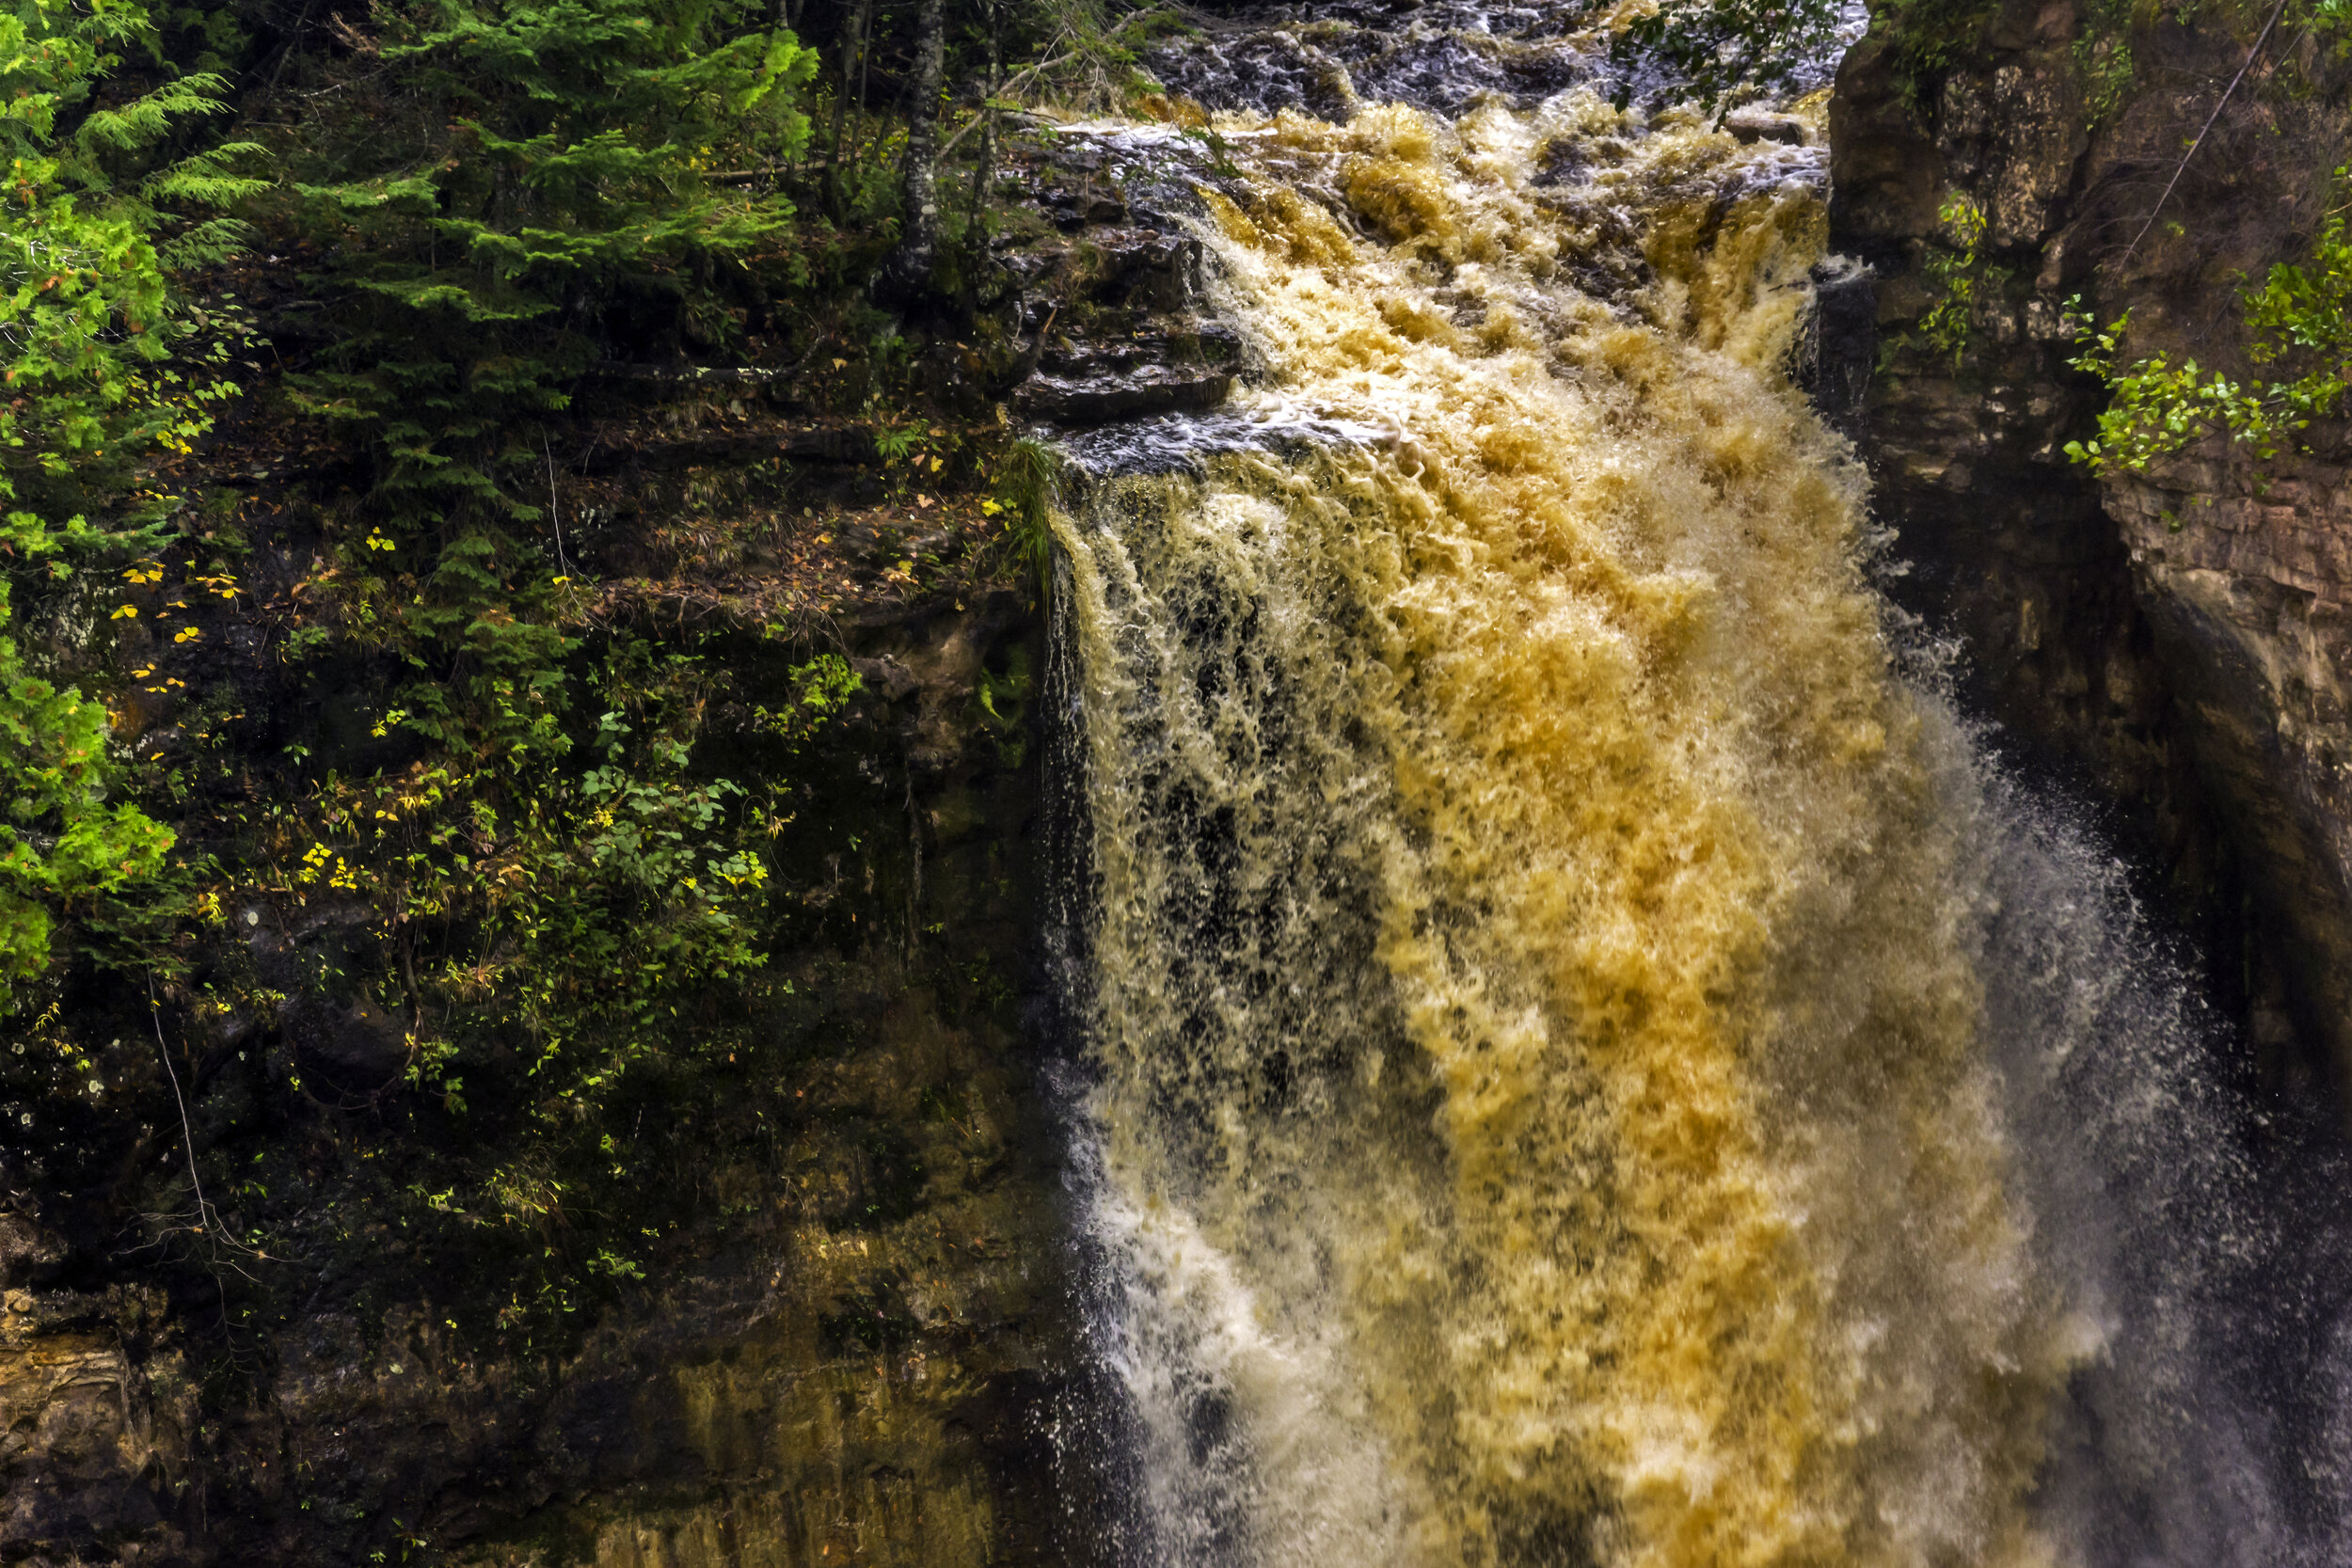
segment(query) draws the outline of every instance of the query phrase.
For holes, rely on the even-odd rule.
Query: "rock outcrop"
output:
[[[564,567],[595,585],[605,623],[660,635],[718,675],[713,751],[808,700],[794,661],[835,655],[857,683],[795,747],[771,850],[789,910],[754,992],[706,999],[716,1047],[649,1073],[596,1196],[516,1152],[514,1117],[416,1115],[411,1031],[365,988],[329,984],[373,918],[361,888],[254,889],[218,924],[271,1005],[217,1017],[185,1052],[186,1127],[160,1037],[110,1027],[85,1056],[40,1040],[0,1059],[0,1104],[22,1137],[0,1141],[0,1561],[34,1563],[595,1562],[608,1568],[766,1563],[963,1564],[1089,1561],[1120,1508],[1081,1433],[1116,1402],[1085,1384],[1057,1125],[1046,1081],[1057,1023],[1044,884],[1049,804],[1041,784],[1044,622],[999,502],[943,467],[949,422],[999,441],[1021,425],[1073,432],[1221,403],[1241,368],[1241,341],[1201,300],[1200,247],[1167,212],[1193,196],[1076,135],[1017,159],[967,317],[910,324],[940,442],[918,468],[912,424],[843,410],[783,371],[614,362],[585,382],[580,450],[564,460]],[[358,773],[391,766],[361,689],[291,686],[221,600],[205,641],[272,736]],[[350,478],[316,451],[251,467],[257,543],[240,603],[284,594],[314,560],[317,496]],[[453,1155],[532,1188],[501,1212],[448,1174]],[[202,1165],[210,1211],[160,1216],[144,1197]],[[588,1206],[630,1254],[600,1256],[567,1206]],[[158,748],[182,735],[135,702],[127,732]],[[560,1284],[512,1294],[543,1249]]]
[[[1179,175],[1205,160],[1200,150],[1174,138],[1154,146],[1151,170],[1139,169],[1136,149],[1073,135],[1040,177],[1029,206],[1055,232],[1008,252],[1004,264],[1033,292],[1025,309],[1035,341],[1027,376],[1012,393],[1012,409],[1032,420],[1070,431],[1169,413],[1201,413],[1223,403],[1235,386],[1242,347],[1234,329],[1217,319],[1203,296],[1202,247],[1170,213],[1198,207],[1198,198]]]
[[[1855,418],[1883,520],[1898,530],[1911,576],[1892,585],[1899,599],[1965,639],[1964,688],[2003,724],[2009,748],[2118,804],[2126,837],[2161,863],[2166,904],[2200,935],[2267,1069],[2316,1091],[2352,1079],[2352,725],[2343,700],[2347,472],[2341,447],[2269,466],[2219,442],[2146,475],[2097,478],[2064,454],[2065,442],[2092,436],[2105,388],[2076,370],[2069,300],[2105,323],[2131,311],[2133,355],[2164,350],[2242,370],[2239,284],[2309,244],[2342,151],[2342,87],[2324,59],[2288,61],[2304,78],[2294,92],[2255,73],[2185,168],[2181,152],[2219,102],[2251,39],[2170,24],[2115,39],[2075,0],[2003,0],[1945,51],[1950,66],[1935,78],[1912,71],[1884,13],[1842,65],[1831,111],[1834,245],[1873,267],[1880,350]],[[1966,342],[1956,354],[1930,350],[1919,332],[1956,268],[1975,285]],[[1972,260],[1941,209],[1956,194],[1981,212],[1985,230]],[[2125,88],[2107,67],[2126,42],[2135,58]]]

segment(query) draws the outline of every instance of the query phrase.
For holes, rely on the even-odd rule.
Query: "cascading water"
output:
[[[1575,86],[1540,98],[1479,97],[1455,118],[1396,102],[1358,107],[1347,122],[1234,114],[1217,131],[1241,168],[1203,193],[1219,306],[1247,334],[1263,387],[1220,420],[1123,434],[1094,449],[1056,530],[1067,565],[1057,635],[1071,712],[1065,751],[1085,806],[1084,1088],[1073,1092],[1098,1350],[1124,1391],[1135,1518],[1111,1555],[1152,1564],[1947,1564],[2323,1562],[2338,1532],[2332,1397],[2303,1388],[2296,1433],[2219,1352],[2250,1317],[2241,1291],[2287,1288],[2232,1154],[2230,1112],[2198,1079],[2198,1020],[2180,981],[2148,955],[2115,870],[2005,783],[1902,652],[1869,585],[1863,479],[1785,376],[1824,229],[1818,152],[1720,133],[1697,114],[1626,112]],[[2336,1365],[2315,1317],[2303,1333],[2307,1384]],[[1102,135],[1145,158],[1175,138],[1138,128]]]

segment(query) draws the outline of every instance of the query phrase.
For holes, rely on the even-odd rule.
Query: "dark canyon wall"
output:
[[[268,1185],[302,1184],[302,1213],[273,1227],[297,1256],[230,1260],[267,1286],[300,1285],[267,1320],[221,1321],[244,1281],[213,1282],[111,1229],[103,1193],[50,1191],[12,1161],[13,1212],[1,1219],[0,1548],[8,1561],[130,1563],[589,1560],[623,1567],[819,1560],[973,1564],[1053,1558],[1064,1511],[1042,1441],[1071,1362],[1054,1148],[1036,1082],[1035,758],[1017,677],[1036,655],[1036,624],[1021,595],[1006,591],[982,603],[869,617],[843,629],[866,689],[826,749],[814,805],[840,848],[811,870],[822,909],[805,942],[771,959],[795,994],[727,1059],[691,1146],[631,1157],[645,1202],[679,1205],[659,1268],[605,1300],[580,1299],[576,1342],[518,1354],[484,1332],[483,1280],[452,1261],[378,1187],[415,1180],[422,1160],[393,1115],[301,1101],[268,1108],[233,1066],[194,1092],[201,1146],[243,1163],[290,1149]],[[252,940],[273,954],[331,940],[334,910],[270,911]],[[316,1088],[324,1046],[256,1035],[247,1041],[265,1072],[297,1058]],[[231,1222],[261,1220],[266,1197],[221,1195]],[[975,703],[991,669],[1004,728]],[[560,1228],[512,1244],[564,1246]]]
[[[2159,901],[2201,939],[2265,1072],[2318,1101],[2338,1097],[2352,1058],[2352,720],[2344,702],[2344,611],[2352,584],[2343,504],[2348,476],[2340,432],[2313,430],[2314,452],[2257,466],[2247,448],[2213,440],[2141,475],[2095,476],[2065,456],[2066,442],[2094,436],[2105,388],[2075,369],[2070,299],[2103,323],[2131,311],[2130,355],[2165,351],[2240,372],[2247,369],[2239,286],[2309,247],[2346,148],[2341,70],[2323,53],[2275,48],[2255,63],[2191,161],[2182,155],[2245,60],[2257,25],[2163,24],[2124,33],[2090,6],[2011,0],[1956,25],[1890,6],[1843,63],[1832,106],[1833,244],[1875,270],[1875,341],[1847,347],[1866,391],[1856,416],[1883,520],[1899,531],[1898,599],[1966,640],[1961,677],[1975,704],[2002,722],[2005,748],[2111,805],[2124,840],[2160,865]],[[1956,355],[1928,348],[1920,326],[1957,275],[1975,287],[1965,343]],[[1955,194],[1973,201],[1986,226],[1973,259],[1942,211]],[[1934,70],[1915,30],[1940,24],[1949,35]]]
[[[888,462],[877,422],[825,414],[780,382],[763,398],[725,372],[643,374],[599,394],[565,478],[577,561],[633,632],[712,673],[736,714],[802,703],[796,664],[840,657],[860,686],[792,757],[793,808],[773,822],[775,875],[793,909],[751,1012],[723,990],[696,1000],[724,1049],[658,1067],[594,1196],[553,1188],[531,1226],[475,1212],[441,1173],[456,1158],[503,1167],[528,1157],[501,1121],[439,1115],[400,1078],[404,1049],[332,960],[365,911],[332,886],[240,903],[227,926],[277,1008],[217,1019],[191,1052],[190,1136],[221,1223],[267,1248],[227,1252],[139,1212],[185,1157],[153,1039],[126,1027],[92,1059],[103,1086],[53,1132],[0,1143],[0,1561],[32,1563],[595,1562],[608,1568],[840,1562],[961,1565],[1086,1561],[1111,1508],[1078,1440],[1061,1460],[1051,1438],[1101,1407],[1080,1385],[1062,1159],[1048,1085],[1057,1026],[1044,870],[1043,622],[1031,568],[973,497],[946,502]],[[1197,310],[1198,244],[1144,212],[1079,148],[1025,166],[993,279],[1011,337],[909,319],[930,387],[980,428],[1001,433],[1016,408],[1068,427],[1221,400],[1237,344]],[[257,755],[293,746],[364,767],[381,691],[294,679],[232,606],[199,607],[239,706],[267,719]],[[249,604],[268,604],[310,567],[336,453],[278,453],[254,487]],[[670,560],[697,506],[782,472],[787,495],[710,577],[679,577]],[[828,609],[789,636],[754,613],[791,573],[822,590]],[[565,1300],[507,1300],[515,1259],[569,1257]],[[640,1266],[596,1271],[584,1234],[620,1227]],[[21,1091],[42,1068],[23,1045],[0,1058],[0,1090]]]

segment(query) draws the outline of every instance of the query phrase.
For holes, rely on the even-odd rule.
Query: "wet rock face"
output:
[[[102,1295],[10,1288],[0,1302],[0,1555],[39,1563],[72,1560],[76,1552],[122,1562],[184,1561],[189,1533],[175,1514],[173,1491],[185,1485],[193,1390],[177,1350],[152,1335],[163,1304],[160,1292],[117,1288]],[[40,1234],[24,1216],[8,1216],[0,1226],[55,1263],[66,1251],[59,1237]]]
[[[2176,808],[2161,693],[2125,575],[2125,557],[2090,477],[2063,455],[2063,443],[2095,419],[2099,390],[2063,365],[2070,340],[2054,309],[2021,310],[2001,297],[1972,328],[1963,362],[1920,350],[1889,356],[1887,346],[1915,332],[1935,295],[1923,263],[1943,234],[1938,210],[1955,188],[1971,194],[1987,214],[1987,246],[2016,273],[2060,218],[2049,194],[2071,182],[2082,117],[2070,90],[2072,18],[2060,8],[2025,13],[1986,61],[1947,78],[1931,115],[1913,101],[1883,34],[1868,37],[1846,56],[1831,108],[1833,245],[1870,267],[1870,330],[1858,330],[1851,282],[1830,363],[1843,368],[1842,390],[1864,385],[1841,415],[1873,469],[1878,519],[1895,529],[1906,572],[1888,585],[1899,602],[1966,639],[1963,682],[1973,697],[2010,725],[2011,749],[2022,747],[2161,816]],[[2150,821],[2175,858],[2194,850]],[[2028,114],[2056,116],[2058,129],[2024,123]],[[2028,100],[2011,112],[2000,91]]]
[[[1623,93],[1654,107],[1685,98],[1687,81],[1657,57],[1623,52],[1603,10],[1567,0],[1340,0],[1336,3],[1216,4],[1195,9],[1199,33],[1147,55],[1146,63],[1167,88],[1212,110],[1292,111],[1343,124],[1369,103],[1400,103],[1454,119],[1484,101],[1500,101],[1524,111],[1570,87],[1584,86],[1607,97]],[[1796,61],[1788,84],[1798,96],[1827,85],[1834,55]],[[1793,124],[1763,131],[1753,117],[1734,134],[1799,140]]]
[[[346,1264],[310,1256],[318,1282],[276,1323],[217,1325],[238,1280],[218,1291],[199,1273],[180,1293],[129,1282],[156,1248],[95,1226],[0,1152],[0,1561],[197,1565],[428,1560],[491,1565],[587,1561],[626,1568],[835,1561],[919,1565],[1078,1560],[1071,1540],[1095,1503],[1041,1442],[1090,1406],[1074,1374],[1057,1148],[1039,1071],[1052,1008],[1041,987],[1033,855],[1039,804],[1033,724],[1041,629],[1026,594],[1002,589],[949,602],[875,608],[839,630],[864,688],[809,768],[822,784],[805,808],[832,816],[860,849],[812,872],[807,936],[771,958],[791,989],[761,1029],[737,1113],[687,1159],[640,1175],[693,1188],[683,1262],[579,1307],[586,1331],[553,1356],[505,1349],[455,1321],[482,1316],[469,1277],[421,1266],[396,1225],[331,1164],[348,1121],[274,1133],[316,1150],[314,1208],[347,1214],[363,1242]],[[304,1073],[354,1102],[388,1068],[364,999],[290,1016],[282,1043]],[[256,963],[294,971],[334,948],[344,915],[322,900],[294,927],[251,926]],[[225,1089],[195,1088],[199,1128]],[[184,1259],[197,1238],[178,1232],[162,1243]],[[243,1254],[229,1262],[257,1273],[281,1266]]]
[[[1367,103],[1402,102],[1453,118],[1487,94],[1525,106],[1582,82],[1609,83],[1590,40],[1578,38],[1591,24],[1585,8],[1555,3],[1487,5],[1470,0],[1390,3],[1362,0],[1336,5],[1230,7],[1200,37],[1154,54],[1148,63],[1168,87],[1212,109],[1292,110],[1343,123]]]
[[[1963,684],[2015,752],[2119,805],[2126,838],[2159,862],[2169,909],[2201,938],[2269,1072],[2307,1086],[2352,1078],[2352,805],[2340,759],[2352,756],[2342,688],[2342,451],[2255,474],[2248,454],[2220,450],[2105,485],[2063,454],[2065,442],[2093,435],[2105,390],[2066,363],[2074,351],[2064,302],[2079,293],[2103,322],[2132,311],[2135,355],[2160,349],[2243,371],[2236,285],[2309,243],[2340,139],[2321,92],[2309,103],[2252,96],[2223,118],[2152,227],[2149,207],[2242,57],[2244,41],[2169,25],[2134,38],[2138,69],[2126,98],[2097,116],[2084,89],[2086,11],[2071,0],[2010,0],[1939,83],[1906,82],[1882,23],[1842,63],[1831,109],[1833,245],[1872,267],[1878,356],[1850,422],[1877,478],[1877,508],[1909,570],[1888,585],[1898,601],[1965,640]],[[1956,359],[1916,341],[1940,285],[1928,261],[1957,250],[1938,208],[1958,192],[1984,214],[1967,346]]]
[[[1025,418],[1067,432],[1158,415],[1205,411],[1226,401],[1240,368],[1241,342],[1232,328],[1215,317],[1204,297],[1201,244],[1185,230],[1183,215],[1198,208],[1198,198],[1184,178],[1210,162],[1209,150],[1170,127],[1141,135],[1141,148],[1078,139],[1039,173],[1030,205],[1057,232],[1006,256],[1006,268],[1023,281],[1022,330],[1029,339],[1011,407]]]
[[[2343,913],[2352,903],[2352,468],[2340,442],[2330,442],[2321,456],[2266,464],[2264,478],[2219,448],[2106,486],[2106,508],[2118,526],[2203,773],[2229,814],[2228,828],[2260,873],[2261,886],[2291,922],[2293,978],[2306,1012],[2316,1014],[2341,1056],[2352,1044],[2352,921]]]

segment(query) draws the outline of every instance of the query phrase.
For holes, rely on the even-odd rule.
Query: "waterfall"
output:
[[[2201,1022],[2185,979],[2152,950],[2112,863],[1994,766],[1874,594],[1865,478],[1787,377],[1825,230],[1819,153],[1568,89],[1527,107],[1489,94],[1455,119],[1391,102],[1333,125],[1288,112],[1225,127],[1243,166],[1202,198],[1217,307],[1243,330],[1263,383],[1219,424],[1120,437],[1164,460],[1096,463],[1058,513],[1066,768],[1083,803],[1078,1082],[1071,1092],[1096,1351],[1120,1388],[1135,1516],[1111,1555],[1148,1564],[1990,1564],[2283,1562],[2334,1535],[2327,1475],[2284,1497],[2277,1418],[2216,1356],[2279,1244],[2257,1234],[2229,1102],[2200,1077]]]

